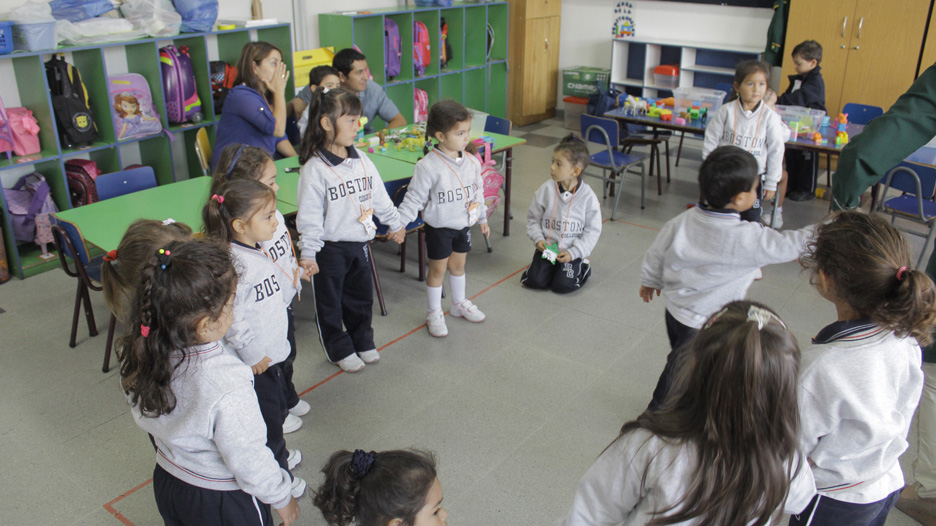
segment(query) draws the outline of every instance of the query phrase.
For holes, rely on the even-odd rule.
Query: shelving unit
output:
[[[320,46],[334,46],[336,51],[356,45],[366,57],[374,81],[382,86],[408,122],[412,122],[414,111],[413,88],[420,88],[427,92],[430,106],[437,101],[448,99],[456,100],[468,107],[501,117],[506,117],[507,84],[508,16],[509,8],[507,2],[480,4],[456,2],[450,7],[420,7],[373,9],[366,12],[342,13],[327,13],[319,15]],[[439,40],[432,40],[430,63],[422,76],[416,76],[413,64],[413,22],[419,21],[424,23],[432,35],[439,31],[441,17],[448,24],[448,39],[453,52],[445,68],[440,68]],[[400,33],[402,53],[401,74],[391,79],[386,78],[384,67],[384,18],[389,18],[396,22]],[[487,54],[487,24],[492,27],[496,36],[489,58]],[[379,128],[386,124],[378,116],[375,126]]]
[[[63,164],[69,159],[82,158],[94,160],[103,173],[113,172],[135,163],[153,166],[160,186],[201,173],[194,149],[195,135],[199,128],[206,128],[212,143],[220,116],[214,114],[211,94],[209,60],[220,60],[235,65],[243,45],[250,41],[267,41],[280,48],[288,68],[292,69],[291,33],[289,24],[279,24],[260,28],[184,34],[171,38],[144,39],[91,46],[64,47],[54,50],[0,55],[0,94],[7,107],[22,106],[32,110],[40,126],[41,153],[7,160],[5,154],[0,159],[0,220],[10,269],[21,279],[58,266],[57,260],[44,261],[39,258],[40,249],[32,243],[17,244],[14,238],[4,189],[12,187],[21,176],[33,172],[40,172],[49,183],[53,199],[60,210],[72,208]],[[55,54],[61,54],[80,71],[91,102],[91,111],[98,129],[98,139],[89,146],[66,149],[59,142],[44,65]],[[107,86],[107,76],[128,72],[140,73],[149,83],[155,109],[160,115],[165,132],[147,137],[117,141]],[[191,56],[197,91],[202,103],[202,120],[198,124],[168,125],[158,49],[169,44],[187,47]],[[287,93],[293,93],[292,76],[286,89]]]
[[[626,93],[643,97],[663,97],[672,95],[672,89],[657,86],[654,79],[654,67],[665,64],[679,64],[679,86],[713,88],[722,83],[732,84],[736,64],[741,61],[760,58],[762,49],[754,47],[726,46],[703,42],[654,39],[628,39],[613,39],[612,47],[611,83]]]

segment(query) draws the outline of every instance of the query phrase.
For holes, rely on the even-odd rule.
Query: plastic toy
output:
[[[789,122],[789,128],[791,131],[791,140],[796,140],[800,133],[800,122]]]
[[[364,128],[369,121],[367,117],[362,116],[359,121],[360,127],[356,138],[357,142],[364,142]]]
[[[677,117],[673,119],[673,123],[676,125],[686,125],[686,119],[681,117]]]
[[[660,117],[661,121],[668,122],[672,121],[673,120],[673,116],[671,112],[665,114],[661,113]]]
[[[849,138],[847,132],[843,131],[838,131],[836,137],[835,141],[836,145],[841,145],[849,143]]]
[[[552,243],[546,246],[541,257],[544,259],[548,260],[551,264],[555,265],[558,255],[558,242]]]
[[[379,151],[382,152],[387,152],[388,149],[387,149],[386,145],[383,145],[379,147]]]
[[[380,130],[378,133],[379,145],[383,147],[386,143],[386,130],[384,129],[385,130]]]
[[[840,113],[836,119],[837,123],[836,128],[838,133],[845,133],[847,128],[847,114]],[[847,134],[846,136],[846,144],[847,142]]]
[[[659,117],[660,115],[660,108],[656,106],[654,106],[649,108],[647,112],[647,116],[650,117]]]
[[[664,105],[672,107],[675,106],[675,98],[673,97],[666,97],[668,98],[659,99],[659,103],[660,102]]]
[[[660,112],[661,117],[664,115],[672,115],[672,110],[666,109],[661,109]]]
[[[373,147],[369,147],[368,149],[368,153],[374,154],[372,153],[374,153],[374,149]]]
[[[822,145],[822,136],[820,132],[816,132],[813,134],[813,138],[814,142],[818,145]]]
[[[689,112],[690,119],[694,120],[698,120],[700,117],[700,110],[696,108],[692,108]]]

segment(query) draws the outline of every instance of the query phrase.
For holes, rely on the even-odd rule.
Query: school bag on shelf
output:
[[[385,72],[388,82],[401,73],[401,58],[402,54],[401,47],[401,39],[398,24],[389,17],[384,17],[384,46],[385,56],[384,58]]]
[[[48,214],[59,211],[58,210],[50,194],[50,187],[44,177],[38,171],[21,177],[13,187],[5,190],[15,240],[19,243],[34,242],[41,246],[52,241],[43,230],[42,237],[37,231],[37,217],[40,223],[48,224]]]
[[[151,92],[148,83],[142,75],[134,73],[125,74],[108,77],[108,87],[115,130],[118,140],[123,140],[151,135],[162,131],[162,126],[159,115],[154,109]]]
[[[38,134],[40,129],[32,111],[23,107],[7,108],[7,115],[11,128],[13,140],[13,151],[16,155],[20,156],[36,154],[40,152],[40,144]]]
[[[201,104],[196,88],[195,78],[187,46],[178,47],[170,45],[159,49],[160,65],[166,102],[167,119],[170,123],[179,124],[189,121],[196,123],[202,121]]]
[[[54,56],[44,64],[54,112],[62,147],[67,148],[91,144],[97,137],[97,128],[90,109],[90,101],[78,69],[64,61],[61,56]]]
[[[448,26],[444,17],[441,17],[440,22],[440,68],[445,68],[453,53],[452,47],[448,39]]]
[[[209,65],[210,67],[211,84],[214,109],[216,116],[220,116],[224,101],[228,93],[234,86],[235,81],[238,75],[238,69],[234,66],[228,64],[222,61],[211,61]]]
[[[68,187],[73,208],[93,203],[99,200],[95,181],[97,176],[101,173],[94,161],[82,159],[71,159],[65,162],[65,169]]]
[[[6,152],[8,159],[12,159],[14,144],[14,142],[11,124],[7,116],[5,108],[1,98],[0,101],[0,152]]]
[[[452,0],[415,0],[416,5],[422,7],[450,7],[452,4]]]
[[[418,88],[414,88],[414,123],[426,122],[428,119],[428,95],[426,91]]]
[[[429,64],[431,59],[431,42],[428,29],[425,24],[419,21],[414,21],[413,31],[414,37],[414,67],[416,75],[420,76],[424,75],[425,71]]]

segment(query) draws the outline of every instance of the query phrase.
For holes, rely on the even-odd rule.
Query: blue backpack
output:
[[[622,94],[620,91],[609,86],[606,90],[600,81],[596,81],[596,91],[589,97],[586,110],[586,114],[602,117],[606,113],[614,109],[618,106],[618,101]]]
[[[385,55],[384,60],[385,68],[385,72],[388,81],[401,73],[401,39],[397,22],[385,16],[384,21],[384,45]]]

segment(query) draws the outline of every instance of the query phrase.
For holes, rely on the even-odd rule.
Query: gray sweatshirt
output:
[[[462,153],[460,159],[453,159],[436,148],[415,164],[415,171],[399,209],[401,220],[408,224],[415,219],[419,211],[423,210],[423,221],[434,228],[447,228],[459,230],[472,226],[475,222],[487,223],[487,211],[484,201],[481,165],[473,156]],[[468,203],[476,207],[476,213],[474,222],[469,223]]]
[[[701,328],[708,317],[727,303],[744,298],[760,267],[765,265],[793,261],[799,257],[814,230],[814,225],[800,230],[779,232],[757,223],[742,221],[738,211],[709,209],[697,206],[680,214],[666,223],[644,256],[642,268],[641,285],[661,290],[667,301],[667,311],[681,323],[692,328]]]
[[[589,185],[580,182],[573,192],[563,191],[560,195],[558,183],[550,180],[542,184],[535,193],[527,215],[527,235],[535,243],[548,240],[548,244],[559,242],[559,251],[568,251],[573,260],[588,257],[594,249],[602,229],[602,222],[599,200]]]
[[[270,258],[279,266],[280,271],[279,284],[286,289],[283,299],[288,307],[296,294],[301,291],[301,280],[294,277],[298,264],[292,245],[292,240],[285,222],[285,219],[280,211],[276,210],[278,225],[273,238],[260,244]]]
[[[251,248],[234,241],[231,245],[232,262],[239,276],[234,306],[234,321],[224,340],[225,346],[232,350],[250,367],[267,357],[271,358],[271,365],[283,362],[291,352],[287,336],[288,326],[287,305],[283,299],[292,285],[282,277],[282,273],[275,263],[258,248]]]
[[[373,230],[367,230],[359,220],[362,215],[362,206],[365,211],[372,209],[375,216],[393,232],[405,227],[385,188],[375,165],[362,153],[354,147],[348,147],[348,157],[342,160],[327,152],[320,152],[308,160],[301,168],[299,180],[297,226],[300,236],[298,246],[301,252],[300,258],[313,260],[325,241],[365,242],[374,238]]]
[[[142,416],[137,406],[130,406],[136,425],[153,436],[157,448],[156,461],[167,472],[178,479],[198,487],[221,491],[242,490],[277,509],[285,507],[291,498],[291,479],[289,473],[279,467],[270,449],[266,447],[266,429],[253,387],[253,373],[238,357],[225,353],[218,342],[187,348],[188,360],[174,370],[170,385],[177,405],[171,413],[154,418]],[[172,356],[180,361],[183,353],[176,351]]]
[[[905,485],[898,458],[908,448],[907,435],[923,389],[922,352],[915,338],[898,338],[893,332],[865,320],[834,322],[819,332],[810,348],[804,349],[799,387],[802,428],[802,448],[812,463],[818,490],[822,496],[845,502],[864,504],[879,501]]]
[[[762,102],[752,111],[743,110],[739,98],[724,105],[710,118],[705,130],[702,156],[703,160],[718,146],[729,145],[737,146],[752,153],[757,160],[760,174],[765,174],[764,190],[775,191],[782,175],[782,164],[785,148],[784,142],[790,137],[790,130],[774,110]]]

